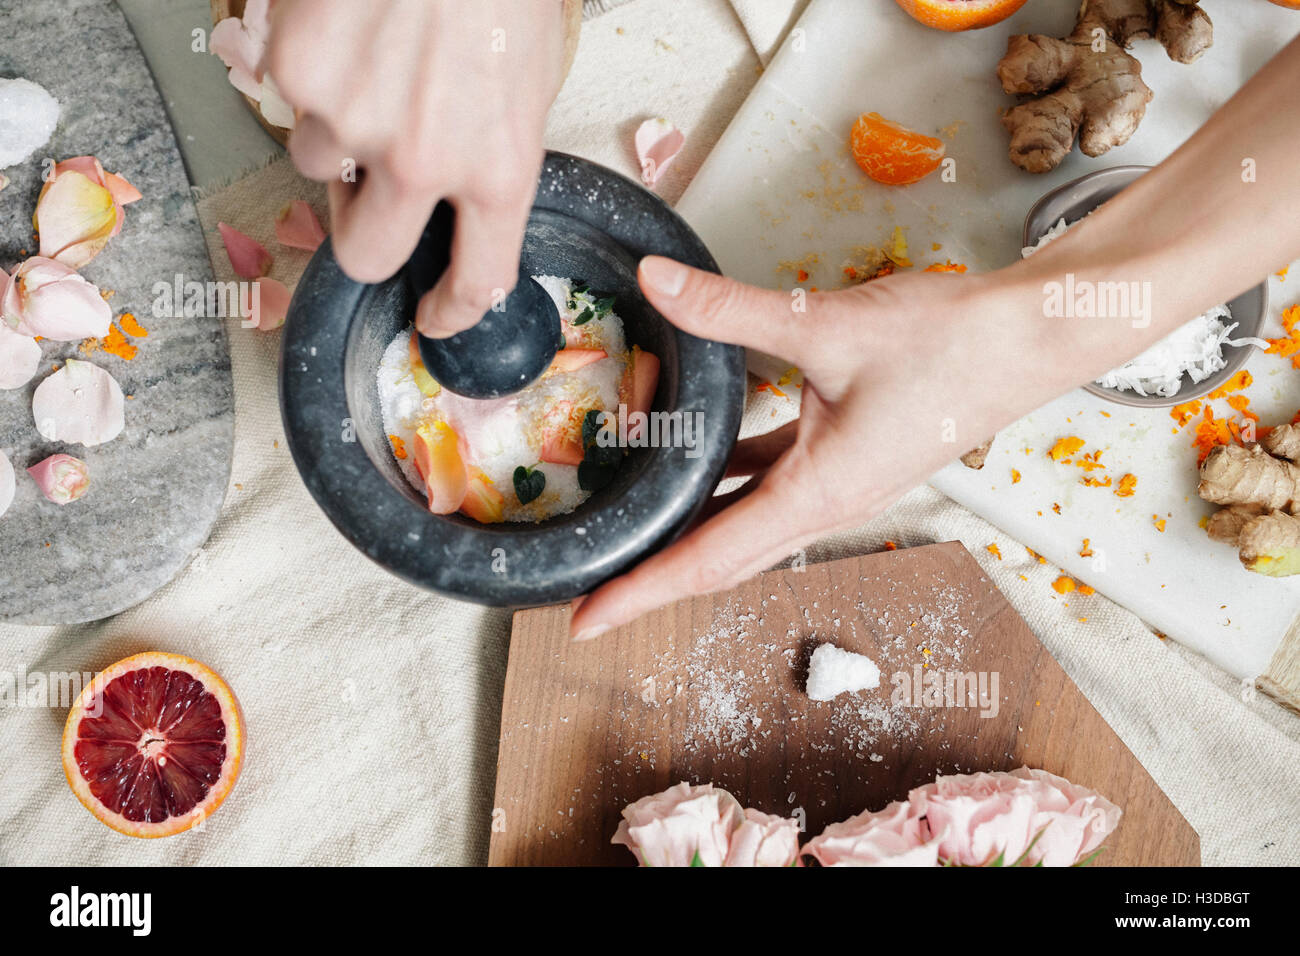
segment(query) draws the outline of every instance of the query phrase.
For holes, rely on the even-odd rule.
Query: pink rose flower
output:
[[[108,334],[111,323],[112,311],[96,286],[84,279],[70,265],[37,255],[22,263],[7,281],[0,280],[0,318],[15,332],[28,337],[38,336],[57,341],[75,341],[87,338],[100,338]]]
[[[1002,865],[1041,863],[1046,866],[1071,866],[1095,850],[1118,824],[1121,810],[1101,795],[1044,771],[1021,768],[1016,771],[945,776],[908,794],[915,814],[925,816],[931,832],[939,836],[939,859],[954,864],[978,866],[1000,861]]]
[[[939,853],[939,841],[932,836],[926,821],[915,805],[907,801],[896,801],[877,812],[865,812],[827,827],[823,833],[806,844],[802,852],[815,858],[824,866],[875,866],[936,867]]]
[[[743,812],[743,822],[731,835],[725,866],[732,867],[784,867],[795,865],[798,858],[799,828],[796,820],[763,813],[746,807]]]
[[[640,799],[623,810],[623,819],[611,843],[628,845],[642,866],[666,867],[713,866],[788,866],[794,862],[797,850],[797,823],[793,820],[785,820],[743,808],[730,793],[707,784],[696,786],[683,782],[663,792]]]

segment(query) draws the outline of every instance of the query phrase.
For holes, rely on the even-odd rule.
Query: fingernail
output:
[[[589,641],[594,639],[609,631],[611,627],[604,625],[595,625],[577,632],[572,638],[572,643],[580,643]]]
[[[666,296],[675,297],[682,292],[688,276],[688,268],[673,260],[657,256],[649,256],[641,260],[640,271],[645,281],[658,292]]]

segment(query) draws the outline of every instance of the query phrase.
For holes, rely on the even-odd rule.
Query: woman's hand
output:
[[[828,532],[863,523],[946,463],[1035,407],[1141,352],[1190,318],[1240,293],[1300,255],[1300,178],[1292,175],[1300,138],[1295,108],[1283,109],[1300,86],[1300,36],[1252,79],[1173,155],[1029,259],[977,277],[916,273],[891,276],[848,291],[808,296],[806,312],[795,311],[790,293],[762,291],[655,257],[642,261],[639,280],[650,301],[676,325],[697,335],[756,348],[788,358],[805,372],[802,415],[798,422],[738,445],[730,473],[755,476],[742,489],[711,504],[718,513],[634,570],[594,591],[572,614],[574,639],[587,639],[681,597],[730,587]],[[1044,305],[1050,289],[1068,280],[1077,288],[1104,283],[1145,283],[1153,310],[1140,323],[1123,316],[1091,320],[1053,318]]]
[[[1027,337],[1042,334],[1042,318],[1008,319],[1011,298],[984,277],[926,274],[897,275],[840,292],[807,295],[805,312],[795,311],[797,300],[791,293],[761,290],[653,256],[642,261],[638,279],[649,300],[675,325],[698,336],[752,347],[790,359],[804,374],[801,418],[775,431],[738,443],[727,474],[754,477],[738,490],[711,502],[704,523],[627,574],[597,589],[575,610],[571,627],[576,640],[586,640],[678,598],[732,587],[825,534],[864,523],[937,470],[1015,418],[1014,410],[1048,398],[1053,387],[1002,376],[1010,331],[1020,326]]]
[[[438,0],[366,0],[279,0],[275,8],[268,68],[285,98],[300,111],[289,149],[297,166],[308,177],[329,183],[334,253],[345,272],[359,281],[376,282],[395,274],[411,255],[437,201],[446,197],[456,207],[457,219],[450,269],[419,305],[417,324],[425,334],[448,335],[473,325],[517,279],[518,255],[543,156],[542,139],[546,112],[559,89],[566,67],[566,29],[576,29],[577,0]]]

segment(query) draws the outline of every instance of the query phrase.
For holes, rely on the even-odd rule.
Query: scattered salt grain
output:
[[[842,693],[849,693],[876,688],[880,680],[880,670],[872,660],[865,656],[844,650],[831,644],[822,644],[813,651],[810,662],[806,691],[811,700],[828,701]]]

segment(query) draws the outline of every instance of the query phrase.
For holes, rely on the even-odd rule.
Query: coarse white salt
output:
[[[0,79],[0,169],[16,165],[24,161],[47,142],[56,128],[60,113],[59,102],[40,85],[25,79]]]
[[[811,656],[806,692],[810,699],[827,702],[842,693],[849,693],[876,688],[880,680],[880,670],[872,660],[865,656],[826,643],[818,646]]]
[[[540,461],[543,422],[548,412],[566,400],[575,408],[614,410],[618,408],[621,382],[629,360],[621,317],[613,310],[577,326],[573,325],[592,296],[577,300],[573,308],[568,303],[573,281],[555,276],[534,276],[556,304],[572,347],[603,349],[608,356],[576,370],[549,374],[516,394],[480,401],[459,396],[445,389],[426,399],[413,379],[409,349],[410,329],[404,329],[387,346],[377,373],[377,386],[385,432],[403,442],[409,453],[396,461],[405,476],[420,493],[425,485],[414,465],[415,431],[424,420],[436,417],[451,426],[458,434],[467,463],[482,472],[504,495],[503,518],[511,522],[534,522],[573,511],[592,494],[579,486],[577,466]],[[527,504],[520,503],[513,491],[513,470],[522,465],[542,473],[546,479],[543,494]]]
[[[1239,347],[1253,345],[1266,350],[1270,345],[1257,337],[1230,338],[1238,323],[1228,323],[1232,316],[1226,305],[1220,304],[1186,323],[1134,358],[1096,379],[1096,384],[1122,391],[1131,390],[1142,396],[1154,395],[1169,397],[1176,395],[1182,387],[1184,373],[1195,384],[1224,368],[1227,363],[1223,355],[1223,346]],[[1022,247],[1022,257],[1026,258],[1063,234],[1079,222],[1067,223],[1063,217],[1032,246]]]

